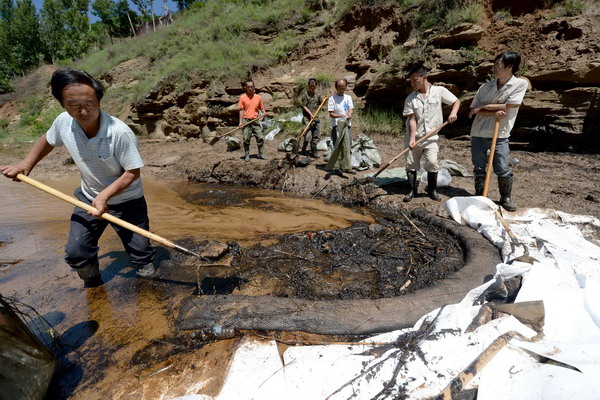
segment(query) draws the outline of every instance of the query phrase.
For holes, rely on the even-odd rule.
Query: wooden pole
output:
[[[321,109],[324,104],[328,99],[328,98],[326,95],[314,114],[313,115],[309,122],[304,129],[301,134],[297,139],[297,140],[298,145],[300,141],[304,136],[315,119],[318,115]],[[298,151],[298,148],[296,145],[294,153],[295,155]]]
[[[375,173],[372,177],[373,179],[375,178],[382,172],[386,169],[394,162],[409,151],[411,149],[407,147],[406,149],[405,149],[388,162]],[[419,144],[435,134],[447,125],[450,123],[447,121],[437,128],[431,131],[417,141],[416,144]]]
[[[132,231],[152,240],[160,243],[168,247],[173,248],[187,254],[201,258],[201,256],[160,236],[132,224],[110,214],[104,212],[100,217],[110,222]],[[90,212],[97,212],[96,208],[81,201],[71,196],[69,196],[38,181],[22,174],[18,174],[17,178],[22,181],[45,192],[71,204]]]
[[[483,191],[482,195],[487,198],[491,174],[493,167],[493,162],[495,150],[495,147],[497,140],[499,128],[500,120],[496,119],[495,124],[491,145],[489,159],[488,157],[488,162],[486,168],[486,172]]]

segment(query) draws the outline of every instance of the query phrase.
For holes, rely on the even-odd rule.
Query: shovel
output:
[[[394,162],[409,151],[411,149],[408,147],[402,151],[378,170],[374,175],[370,177],[373,180],[386,169]],[[450,123],[447,121],[437,128],[431,131],[417,141],[416,140],[416,144],[419,144],[435,134]]]
[[[107,213],[103,213],[100,217],[110,222],[132,231],[166,246],[195,257],[202,258],[200,255],[174,243],[164,238]],[[31,178],[22,174],[18,174],[16,178],[32,186],[80,208],[92,212],[97,212],[96,208],[63,193]]]
[[[232,133],[239,129],[242,129],[247,126],[261,119],[263,117],[261,116],[260,116],[255,119],[254,119],[223,134],[216,136],[215,136],[210,140],[209,144],[212,146],[216,144],[221,138],[228,136]]]
[[[328,99],[326,95],[323,100],[304,129],[299,137],[298,137],[293,145],[292,153],[294,156],[298,154],[299,144],[300,142],[307,132],[309,128],[315,119],[318,115],[321,109],[324,104]]]
[[[492,139],[491,145],[490,152],[486,169],[486,173],[484,182],[484,186],[482,196],[487,197],[488,194],[489,184],[493,167],[493,160],[495,151],[495,147],[497,140],[499,128],[500,120],[496,119]]]

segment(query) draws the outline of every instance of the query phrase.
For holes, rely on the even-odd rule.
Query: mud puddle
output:
[[[456,271],[464,264],[462,251],[458,241],[438,228],[421,224],[420,230],[424,236],[404,220],[390,216],[379,216],[373,224],[361,222],[342,230],[323,230],[283,236],[277,244],[270,246],[258,245],[246,250],[239,248],[232,262],[232,270],[236,271],[240,284],[233,292],[237,294],[268,295],[316,300],[374,299],[398,296],[430,285]]]
[[[191,342],[185,338],[173,338],[176,314],[180,300],[197,289],[196,267],[193,263],[160,269],[157,279],[145,280],[136,277],[116,235],[109,227],[99,242],[103,286],[92,290],[83,289],[79,278],[64,264],[63,254],[68,232],[68,221],[72,206],[26,185],[0,179],[0,239],[0,261],[8,267],[0,272],[0,293],[34,308],[40,314],[31,316],[29,323],[34,326],[36,321],[46,320],[54,326],[55,333],[49,333],[47,325],[34,329],[54,347],[61,357],[61,365],[47,398],[157,398],[187,394],[197,381],[208,381],[205,393],[217,393],[228,356],[232,354],[237,339],[215,343]],[[208,241],[236,242],[243,246],[273,243],[283,234],[299,234],[306,231],[344,229],[359,221],[372,222],[372,217],[343,207],[309,199],[288,197],[278,192],[234,187],[223,188],[198,184],[162,182],[144,179],[152,231],[179,243],[199,246]],[[78,184],[78,176],[53,176],[39,180],[65,193],[71,193]],[[158,245],[157,254],[167,262],[176,255]],[[58,334],[61,338],[60,344],[54,342]]]

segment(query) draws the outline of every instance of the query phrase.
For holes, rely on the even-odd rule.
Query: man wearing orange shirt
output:
[[[261,120],[267,115],[263,103],[262,98],[256,94],[253,80],[247,80],[244,85],[245,93],[241,96],[238,104],[239,110],[239,127],[260,116]],[[245,155],[244,160],[249,163],[250,159],[249,152],[251,138],[255,135],[259,153],[258,159],[266,159],[263,152],[264,140],[264,136],[260,122],[259,120],[243,128],[243,138]]]

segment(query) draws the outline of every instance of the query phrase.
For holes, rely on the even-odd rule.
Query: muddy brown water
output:
[[[100,241],[100,259],[104,286],[91,290],[83,289],[79,277],[62,261],[68,230],[68,220],[72,206],[25,184],[0,178],[0,294],[33,307],[38,312],[29,311],[32,327],[43,320],[53,325],[60,338],[38,327],[37,334],[50,343],[61,356],[61,366],[48,398],[158,398],[164,392],[172,396],[187,394],[197,381],[194,376],[210,377],[203,393],[218,393],[218,383],[226,369],[223,364],[234,351],[231,343],[214,343],[194,349],[184,340],[164,339],[173,330],[178,304],[196,289],[197,283],[190,272],[185,273],[171,262],[154,280],[137,279],[116,235],[109,227]],[[161,182],[145,179],[145,188],[151,222],[151,231],[177,242],[192,246],[206,240],[236,242],[243,246],[273,244],[279,235],[311,231],[344,229],[359,221],[370,223],[374,219],[367,214],[317,200],[291,197],[280,193],[242,187],[219,187],[181,182]],[[52,176],[39,180],[65,193],[71,193],[78,184],[78,176]],[[190,369],[183,377],[176,378],[164,372],[173,358],[181,357],[178,371]],[[166,249],[157,245],[158,255],[167,260],[174,255]],[[188,354],[175,356],[182,348],[186,348]],[[146,350],[152,344],[151,351]]]

